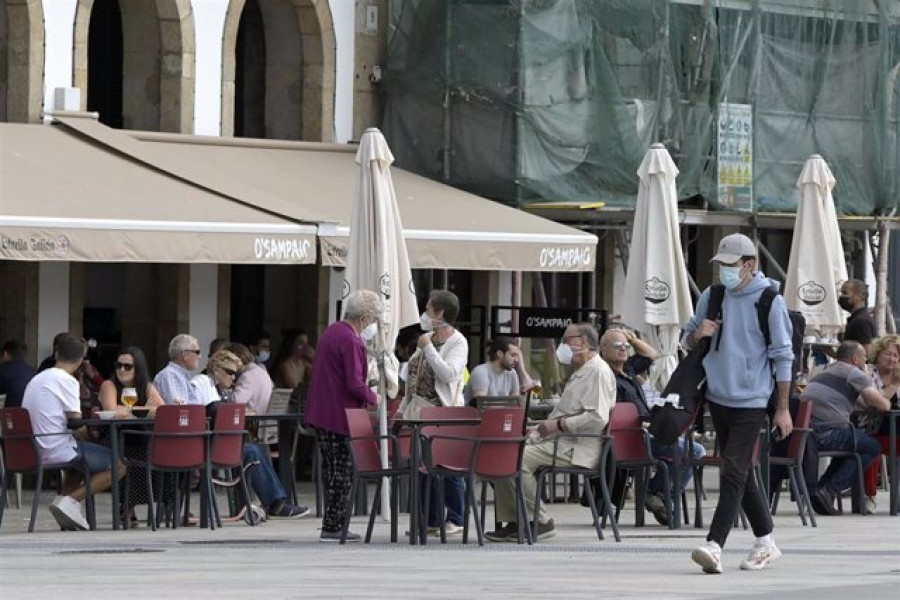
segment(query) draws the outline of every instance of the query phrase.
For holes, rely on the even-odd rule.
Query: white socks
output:
[[[758,537],[756,541],[757,545],[764,546],[774,546],[775,544],[772,534],[768,534],[762,537]]]

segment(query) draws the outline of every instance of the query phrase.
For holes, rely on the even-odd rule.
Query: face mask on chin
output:
[[[719,271],[719,280],[728,290],[732,290],[738,287],[742,283],[742,278],[740,274],[741,268],[740,266],[720,266]]]

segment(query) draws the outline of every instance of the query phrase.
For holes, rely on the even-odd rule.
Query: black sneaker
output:
[[[340,542],[341,538],[341,531],[328,531],[322,530],[319,539],[320,542]],[[348,531],[346,537],[345,542],[348,543],[360,542],[362,537],[358,534]]]
[[[820,486],[818,490],[811,494],[810,502],[814,510],[819,514],[825,516],[839,516],[843,512],[835,507],[835,495],[830,489],[824,486]]]
[[[660,525],[667,526],[669,525],[669,514],[665,504],[665,500],[658,494],[648,492],[645,501],[645,508],[653,515],[655,519]]]
[[[273,510],[268,510],[268,516],[271,518],[301,518],[309,514],[310,510],[308,507],[302,506],[296,506],[286,502],[282,502]]]
[[[506,525],[494,531],[485,533],[484,537],[493,542],[505,542],[517,540],[518,524],[511,522]]]
[[[556,536],[554,520],[550,519],[547,523],[539,523],[534,538],[537,541],[548,539]],[[516,539],[515,533],[511,541]]]

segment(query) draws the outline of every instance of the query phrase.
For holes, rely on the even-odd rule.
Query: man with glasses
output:
[[[189,334],[178,334],[170,342],[168,349],[169,364],[156,375],[153,382],[166,404],[204,404],[203,399],[198,396],[197,389],[190,383],[193,376],[199,369],[201,352],[198,340]]]
[[[550,465],[554,459],[554,439],[559,433],[598,434],[604,430],[608,422],[609,412],[616,399],[615,377],[611,369],[598,355],[598,333],[591,323],[571,324],[566,330],[562,341],[557,350],[557,358],[561,364],[573,366],[574,371],[568,380],[560,401],[545,421],[541,422],[536,429],[541,441],[525,448],[522,461],[522,486],[527,517],[533,515],[536,490],[535,473],[539,467]],[[485,535],[489,540],[497,542],[517,541],[517,534],[515,488],[514,482],[507,480],[495,483],[495,501],[497,520],[508,524]],[[560,440],[555,463],[560,466],[574,465],[587,468],[597,468],[600,458],[600,445],[595,438],[566,438]],[[540,540],[555,536],[554,522],[542,504],[537,525],[533,524],[535,539]]]
[[[616,402],[630,402],[636,405],[642,420],[650,421],[650,410],[639,378],[646,376],[653,363],[660,356],[654,347],[637,337],[633,332],[622,329],[610,329],[601,337],[601,356],[614,372],[616,380]],[[645,507],[661,525],[669,525],[661,472],[657,472],[648,484]],[[674,459],[676,454],[684,455],[685,437],[680,437],[676,445],[663,445],[651,438],[651,451],[654,458]],[[681,489],[685,489],[692,476],[692,467],[686,463],[681,470]],[[625,477],[617,477],[613,497],[614,501],[620,496],[625,482]],[[693,442],[693,456],[698,459],[705,454],[705,450],[701,444]]]

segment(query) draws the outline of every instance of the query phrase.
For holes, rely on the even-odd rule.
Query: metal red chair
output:
[[[607,432],[611,439],[614,468],[631,472],[635,482],[635,524],[639,527],[644,525],[644,506],[651,469],[655,468],[662,474],[664,490],[671,490],[670,481],[669,466],[667,462],[653,457],[651,449],[649,433],[642,425],[642,419],[635,404],[628,402],[618,402],[611,408]],[[667,492],[663,499],[668,513],[669,527],[674,529],[674,523],[671,496]],[[624,487],[622,497],[616,499],[616,511],[615,518],[617,522],[624,502]]]
[[[201,516],[208,515],[208,524],[211,529],[215,528],[211,502],[209,442],[211,432],[207,430],[205,406],[196,405],[168,405],[157,408],[152,431],[124,431],[123,436],[139,436],[148,438],[147,461],[131,461],[147,468],[147,485],[150,492],[148,500],[149,513],[152,531],[158,527],[161,518],[155,514],[153,476],[154,472],[180,474],[184,476],[184,493],[187,499],[185,510],[186,514],[189,506],[189,474],[196,470],[201,471]],[[175,504],[173,508],[173,527],[176,528],[181,506],[181,486],[175,485]],[[126,479],[126,498],[129,492],[129,485]]]
[[[232,489],[239,487],[239,496],[243,503],[241,510],[232,517],[227,518],[228,521],[246,520],[251,526],[256,525],[260,520],[253,508],[245,474],[249,469],[259,466],[258,461],[243,465],[243,447],[248,434],[245,428],[245,405],[230,403],[217,405],[210,445],[210,464],[212,469],[219,470],[225,476],[212,478],[213,489],[217,486]],[[221,527],[222,520],[219,513],[218,506],[213,495],[212,501],[217,525]]]
[[[351,456],[354,470],[354,476],[350,494],[348,498],[347,516],[343,526],[340,543],[345,544],[353,508],[360,482],[376,481],[375,498],[371,510],[365,540],[366,544],[370,542],[376,515],[381,511],[381,491],[384,477],[390,477],[391,542],[397,542],[399,478],[410,473],[408,467],[402,466],[397,458],[400,454],[397,445],[397,437],[392,435],[381,436],[374,433],[370,415],[365,408],[345,409],[349,428]],[[394,448],[388,469],[382,466],[379,441],[386,438]]]
[[[807,439],[810,432],[810,426],[812,403],[806,399],[799,402],[786,457],[769,456],[769,466],[782,466],[788,469],[790,488],[797,505],[798,510],[803,526],[807,526],[806,514],[808,514],[811,526],[816,528],[817,524],[802,469]],[[780,492],[780,485],[773,495],[771,501],[771,515],[776,514]]]
[[[80,456],[71,461],[63,463],[42,464],[39,458],[39,452],[36,439],[40,437],[61,436],[72,436],[68,431],[48,434],[34,434],[30,417],[27,409],[20,407],[0,408],[0,440],[5,462],[4,466],[5,470],[0,478],[0,499],[4,498],[12,475],[19,473],[36,473],[36,483],[30,518],[28,531],[33,532],[36,521],[37,511],[43,483],[44,472],[54,470],[78,470],[84,478],[87,493],[86,498],[87,519],[91,530],[96,530],[93,492],[90,487],[91,474],[86,463]],[[0,523],[1,525],[6,502],[0,500]]]
[[[479,514],[474,492],[477,479],[484,483],[514,478],[515,482],[519,530],[518,542],[526,541],[532,543],[532,534],[527,522],[520,470],[525,438],[522,434],[525,416],[519,407],[485,409],[481,414],[480,425],[467,427],[442,427],[423,432],[423,455],[429,478],[434,477],[441,483],[445,477],[465,477],[467,481],[466,499],[464,509],[464,521],[463,543],[467,543],[469,514],[473,512],[479,546],[484,544],[483,515],[485,508],[484,487],[482,495],[481,517]],[[442,525],[442,542],[446,542],[446,533]],[[439,482],[439,498],[443,498],[442,487]],[[429,508],[426,501],[425,515]]]

